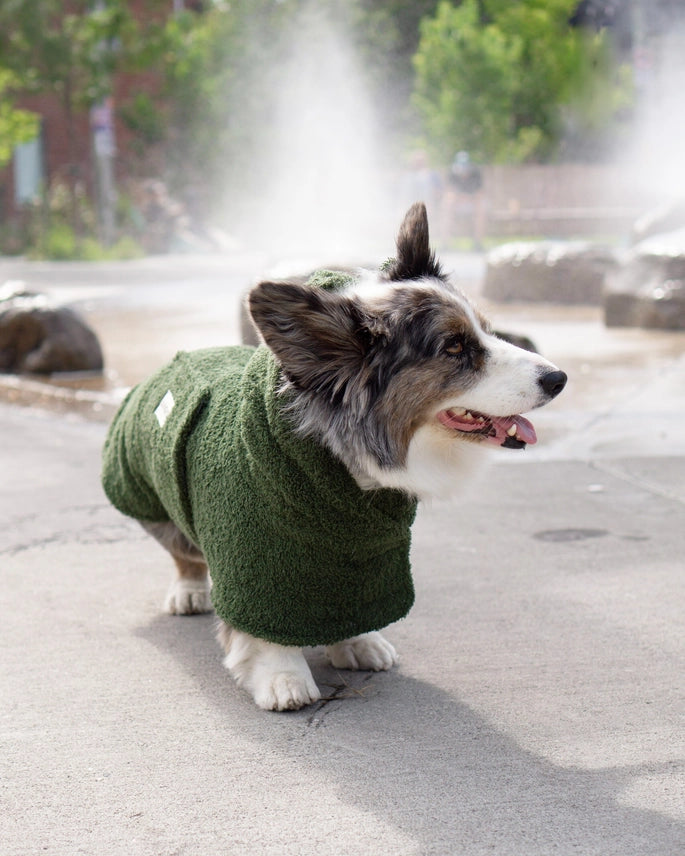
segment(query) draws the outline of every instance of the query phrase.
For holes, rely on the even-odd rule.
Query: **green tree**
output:
[[[30,111],[17,109],[7,93],[12,88],[13,76],[11,72],[6,69],[0,68],[0,168],[4,167],[11,159],[14,147],[20,143],[27,142],[36,136],[38,129],[38,116]]]
[[[548,159],[557,152],[571,114],[578,126],[596,130],[602,122],[610,122],[630,97],[629,81],[622,71],[617,72],[609,56],[609,46],[603,33],[591,34],[568,25],[576,0],[465,0],[458,8],[448,2],[441,2],[434,16],[422,21],[420,42],[414,61],[417,76],[412,102],[422,121],[425,136],[437,157],[446,164],[457,150],[465,149],[484,162],[517,162]],[[604,114],[596,107],[603,104]]]
[[[439,0],[358,0],[343,4],[349,18],[354,39],[367,71],[370,92],[375,102],[375,108],[382,124],[400,143],[407,137],[407,124],[411,117],[407,107],[414,82],[414,70],[412,60],[419,43],[419,26],[421,19],[434,14]]]

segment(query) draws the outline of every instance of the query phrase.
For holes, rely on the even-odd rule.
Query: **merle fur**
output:
[[[387,278],[395,281],[402,270],[412,282],[392,288],[386,302],[371,309],[353,294],[326,292],[296,283],[261,283],[250,293],[249,306],[255,323],[282,366],[284,377],[284,407],[299,433],[321,441],[354,472],[361,472],[369,456],[382,468],[403,466],[421,408],[427,406],[426,388],[433,385],[436,399],[444,395],[444,384],[453,383],[457,375],[462,389],[474,382],[486,356],[465,315],[451,294],[452,290],[429,251],[425,205],[416,205],[411,208],[399,232],[395,272]],[[456,345],[461,348],[458,354],[449,353]],[[420,282],[430,276],[432,283]]]

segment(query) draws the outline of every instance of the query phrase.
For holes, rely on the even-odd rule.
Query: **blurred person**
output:
[[[157,254],[213,251],[219,248],[218,236],[210,235],[208,229],[201,223],[198,229],[186,205],[170,194],[164,182],[158,179],[146,179],[136,188],[134,193],[135,207],[134,216],[141,233],[141,241],[146,252],[152,254]]]
[[[482,174],[480,168],[472,161],[468,151],[459,151],[455,156],[449,172],[447,187],[444,199],[444,219],[446,226],[445,230],[447,235],[459,235],[463,224],[467,222],[473,250],[482,250],[485,231],[485,211]]]

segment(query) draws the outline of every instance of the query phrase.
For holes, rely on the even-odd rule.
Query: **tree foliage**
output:
[[[511,162],[548,159],[557,152],[571,117],[578,128],[594,129],[612,119],[629,98],[629,82],[626,77],[616,79],[604,33],[589,33],[568,25],[576,0],[465,0],[458,6],[441,1],[435,15],[422,21],[420,42],[414,61],[417,76],[412,102],[420,115],[429,145],[443,162],[448,162],[456,150],[465,149],[482,161]]]
[[[111,92],[112,75],[125,53],[125,44],[134,26],[125,0],[104,0],[99,5],[87,0],[72,0],[66,7],[62,0],[4,0],[0,7],[0,64],[14,73],[16,88],[23,92],[55,94],[68,111],[72,112],[90,107]]]
[[[14,147],[19,144],[33,139],[37,135],[39,118],[35,113],[25,110],[17,109],[8,93],[13,83],[13,74],[6,69],[0,68],[0,168],[6,165],[11,159]]]
[[[70,187],[70,225],[79,236],[83,230],[82,218],[77,198],[81,176],[81,165],[78,159],[76,121],[78,116],[100,101],[112,91],[114,72],[126,54],[126,41],[135,27],[125,0],[107,0],[94,4],[88,0],[73,0],[67,5],[60,0],[4,0],[0,7],[0,65],[12,73],[11,89],[16,94],[46,94],[54,96],[61,107],[66,129],[69,166],[67,171]]]

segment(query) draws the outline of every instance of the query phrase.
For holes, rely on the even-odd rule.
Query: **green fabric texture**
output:
[[[409,561],[410,529],[417,503],[394,490],[362,491],[341,463],[315,442],[296,436],[282,413],[283,397],[277,394],[281,372],[270,351],[263,346],[257,349],[237,347],[178,354],[172,363],[130,393],[113,422],[103,453],[103,486],[112,503],[123,513],[148,522],[172,520],[205,554],[213,581],[212,598],[218,616],[238,629],[275,643],[298,646],[328,644],[383,627],[407,614],[414,600]],[[173,404],[167,413],[160,404],[171,391]]]
[[[313,287],[320,288],[326,291],[338,291],[352,284],[356,281],[357,277],[349,273],[324,269],[321,269],[314,272],[308,279],[307,284]]]

